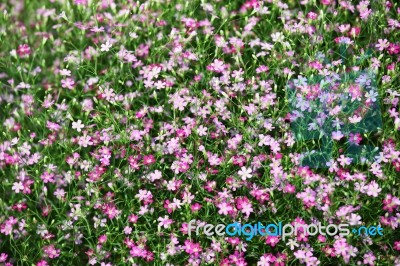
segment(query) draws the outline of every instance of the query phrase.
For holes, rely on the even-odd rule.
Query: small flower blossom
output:
[[[108,52],[112,46],[112,45],[108,39],[105,44],[101,44],[101,48],[100,51],[103,52]]]
[[[240,176],[242,180],[245,180],[252,177],[252,170],[249,168],[247,168],[243,166],[241,169],[241,170],[238,171],[238,175]]]
[[[81,132],[81,131],[84,127],[84,125],[83,125],[81,120],[77,120],[77,121],[72,123],[72,128],[79,132]]]
[[[62,78],[61,83],[62,88],[66,88],[70,90],[72,90],[74,88],[75,82],[74,80],[70,78],[65,78],[67,79],[63,79]]]

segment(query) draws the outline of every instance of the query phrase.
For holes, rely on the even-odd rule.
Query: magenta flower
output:
[[[272,247],[275,247],[279,241],[279,238],[276,236],[267,236],[265,242]]]
[[[152,155],[145,155],[143,158],[143,164],[146,165],[150,165],[155,163],[156,161],[154,156]]]
[[[31,49],[30,49],[29,45],[25,44],[21,44],[23,45],[19,45],[17,50],[17,54],[22,58],[28,57],[31,53]]]
[[[196,257],[198,257],[201,252],[202,252],[202,248],[201,248],[199,243],[192,242],[186,239],[184,247],[185,252]]]

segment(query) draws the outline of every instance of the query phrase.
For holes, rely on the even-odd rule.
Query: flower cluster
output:
[[[400,265],[400,117],[399,113],[400,5],[394,0],[364,1],[331,0],[311,1],[252,0],[238,1],[215,1],[51,0],[47,1],[1,1],[0,10],[0,265],[101,265],[218,265],[222,266],[269,265]],[[276,236],[256,236],[249,242],[242,236],[208,236],[191,232],[187,223],[192,220],[203,226],[207,224],[254,223],[261,220],[306,224],[346,224],[357,227],[380,226],[384,235],[327,236],[300,231],[286,239]]]

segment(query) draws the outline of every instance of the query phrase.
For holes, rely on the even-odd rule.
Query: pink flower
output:
[[[79,137],[78,144],[83,147],[86,147],[94,144],[93,143],[91,140],[91,137],[86,135]]]
[[[375,265],[375,262],[376,258],[372,252],[367,252],[369,253],[364,254],[364,259],[363,261],[364,265],[371,265],[371,266]]]
[[[267,73],[269,69],[267,66],[263,65],[259,66],[256,70],[256,73]]]
[[[342,131],[334,131],[336,132],[332,132],[332,139],[337,140],[339,140],[345,136],[340,132]]]
[[[106,242],[107,240],[107,236],[105,235],[101,235],[98,239],[99,244],[102,244]]]
[[[356,134],[350,133],[349,136],[349,142],[355,144],[355,145],[359,145],[362,140],[361,134],[359,133],[354,133]]]
[[[86,6],[88,4],[88,0],[74,0],[74,3],[77,5],[82,5]]]
[[[310,11],[307,15],[307,19],[308,18],[312,20],[316,20],[318,18],[318,14],[316,14],[316,13],[311,11],[311,13]]]
[[[347,243],[345,239],[339,239],[335,241],[334,245],[335,253],[340,255],[345,256],[347,254],[349,245]]]
[[[111,204],[107,204],[104,208],[104,211],[103,211],[105,215],[107,215],[109,219],[112,219],[119,215],[122,211],[118,210],[115,205],[114,206],[111,202]]]
[[[333,2],[333,0],[321,0],[321,3],[324,5],[331,5]]]
[[[41,179],[42,179],[44,183],[55,183],[55,181],[53,177],[54,177],[54,174],[46,171],[47,172],[45,172],[41,175]]]
[[[45,246],[43,249],[43,250],[49,258],[54,258],[59,257],[60,253],[60,249],[56,249],[54,245],[52,244],[48,246]]]
[[[158,226],[160,227],[169,228],[172,223],[173,225],[173,220],[171,219],[166,215],[164,217],[160,217],[157,219],[159,222]]]
[[[62,128],[61,127],[59,124],[51,122],[52,121],[47,121],[46,127],[50,130],[53,131],[58,131]]]
[[[217,206],[219,209],[218,213],[222,215],[228,215],[229,212],[233,211],[233,207],[225,202],[223,202],[217,205]]]
[[[156,162],[155,157],[152,155],[145,155],[143,158],[143,164],[146,165],[150,165]]]
[[[132,230],[132,228],[128,226],[124,227],[124,234],[128,235],[131,234]]]
[[[270,266],[275,264],[273,264],[272,263],[276,261],[276,257],[271,254],[263,254],[265,255],[261,256],[260,260],[258,261],[257,266]],[[276,265],[280,265],[278,264],[276,264]]]
[[[367,194],[368,195],[373,197],[377,197],[381,190],[382,190],[379,186],[375,181],[373,181],[368,185]]]
[[[379,39],[377,44],[374,46],[379,49],[378,50],[382,51],[389,47],[389,43],[387,39]]]
[[[15,191],[15,193],[20,193],[20,190],[21,192],[24,188],[23,183],[21,182],[14,182],[12,188],[13,191]]]
[[[396,241],[395,243],[394,241],[394,245],[393,248],[398,251],[400,251],[400,241]]]
[[[46,262],[48,261],[42,260],[40,261],[35,265],[38,266],[47,266],[50,265]]]
[[[279,242],[279,238],[276,236],[267,236],[266,241],[264,241],[272,247],[275,247],[278,242]]]
[[[132,223],[136,223],[138,219],[138,216],[134,214],[131,214],[128,219],[128,221]]]
[[[191,205],[191,208],[192,212],[195,212],[201,209],[202,205],[198,203],[194,203],[196,204]]]
[[[207,65],[207,70],[209,70],[217,73],[221,73],[225,71],[228,67],[228,66],[224,64],[224,62],[218,59],[215,59],[213,63],[211,63],[208,67]]]
[[[400,206],[400,199],[396,197],[394,197],[390,194],[387,194],[384,200],[383,199],[383,203],[384,205],[383,210],[387,210],[388,212],[392,212]]]
[[[343,155],[342,154],[338,160],[337,160],[340,164],[342,166],[350,165],[353,159],[345,156]]]
[[[146,253],[146,251],[142,248],[138,246],[133,246],[131,250],[130,251],[130,255],[133,257],[145,257]]]
[[[359,35],[361,31],[361,28],[357,27],[352,27],[349,32],[349,34],[348,32],[349,36],[353,36],[354,37]]]
[[[287,184],[284,189],[284,192],[289,193],[295,193],[296,188],[295,187],[294,185],[288,184]]]
[[[1,253],[0,256],[0,262],[6,262],[8,255],[5,253]]]
[[[71,90],[73,89],[75,84],[74,80],[70,78],[65,78],[67,79],[62,79],[61,81],[61,85],[63,88],[67,88],[67,89]]]
[[[186,240],[185,243],[184,247],[183,247],[186,253],[190,254],[191,255],[195,255],[193,256],[198,257],[200,252],[202,252],[202,248],[201,248],[199,243],[195,243],[188,240]]]
[[[390,43],[388,48],[387,49],[389,54],[398,54],[400,51],[400,45],[392,43]]]
[[[28,57],[31,53],[30,47],[26,44],[22,44],[24,45],[19,45],[17,50],[17,54],[22,58]]]

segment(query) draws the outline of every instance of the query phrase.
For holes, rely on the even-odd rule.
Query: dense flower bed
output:
[[[282,1],[276,0],[220,1],[169,1],[59,0],[37,1],[8,0],[0,3],[0,240],[0,265],[176,265],[400,265],[400,171],[399,118],[400,5],[395,1],[372,0],[368,1],[323,0]],[[312,233],[303,228],[286,237],[262,230],[248,241],[244,235],[252,231],[218,234],[218,225],[253,224],[349,225],[349,234]],[[214,234],[206,234],[206,225],[217,226]]]

